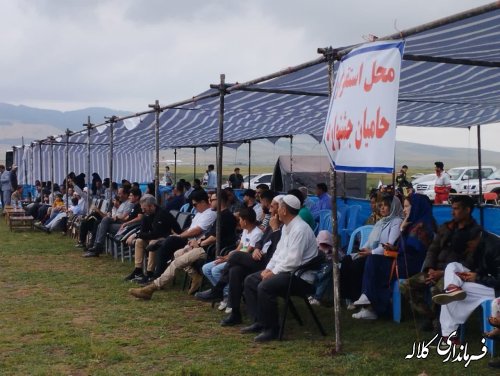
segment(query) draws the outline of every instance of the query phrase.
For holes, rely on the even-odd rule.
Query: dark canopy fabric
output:
[[[499,3],[495,3],[479,11],[472,11],[466,18],[421,31],[404,38],[406,43],[401,75],[397,121],[398,125],[434,127],[463,127],[500,121],[500,12]],[[319,59],[317,64],[252,86],[247,88],[292,90],[324,95],[317,96],[241,91],[233,91],[225,97],[224,128],[224,142],[238,143],[246,140],[276,137],[299,134],[309,134],[317,139],[321,139],[328,106],[328,75],[326,62]],[[184,147],[216,144],[218,132],[219,98],[215,97],[196,101],[163,111],[160,118],[160,148]],[[115,124],[114,140],[115,150],[153,150],[155,146],[154,135],[154,113],[142,117]],[[105,125],[97,130],[92,130],[92,143],[109,144],[109,133]],[[73,142],[85,142],[87,137],[85,131],[70,137]],[[415,56],[429,60],[444,59],[454,59],[453,63],[429,61],[415,61]],[[486,63],[497,63],[497,67],[482,66]],[[201,94],[215,93],[213,89]]]

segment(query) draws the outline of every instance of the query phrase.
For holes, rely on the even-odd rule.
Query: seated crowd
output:
[[[176,183],[168,200],[160,206],[155,197],[153,184],[148,185],[146,193],[142,193],[138,184],[123,180],[120,185],[94,174],[90,189],[84,185],[84,176],[71,173],[61,185],[36,185],[35,201],[24,208],[37,220],[37,227],[48,232],[79,224],[78,247],[84,250],[83,257],[96,257],[103,253],[107,235],[120,240],[126,234],[126,244],[134,250],[134,268],[124,280],[143,285],[137,288],[130,288],[129,293],[138,299],[150,300],[154,294],[170,285],[178,269],[190,276],[191,283],[188,293],[203,301],[220,302],[219,309],[227,314],[221,321],[222,327],[242,324],[246,313],[249,320],[248,325],[241,328],[241,333],[256,333],[255,341],[261,342],[276,339],[279,335],[278,296],[285,297],[290,284],[293,294],[308,296],[310,304],[318,305],[328,299],[332,284],[332,251],[334,242],[330,231],[315,232],[322,210],[331,210],[331,200],[326,184],[318,183],[314,202],[307,194],[307,188],[293,189],[284,194],[271,191],[267,185],[259,185],[256,190],[246,189],[240,202],[232,188],[225,188],[217,195],[215,190],[205,190],[196,178],[192,184],[183,180]],[[422,330],[439,331],[446,340],[483,301],[495,299],[500,285],[500,239],[482,229],[472,217],[474,202],[469,196],[456,196],[452,204],[452,219],[438,227],[432,215],[432,204],[429,199],[408,189],[405,197],[399,192],[392,194],[374,190],[370,196],[372,212],[364,222],[373,226],[366,242],[358,242],[355,250],[341,258],[340,279],[340,296],[348,302],[348,310],[359,310],[351,316],[356,320],[373,320],[390,315],[392,290],[395,281],[401,280],[400,289],[420,318]],[[314,259],[322,260],[321,265],[298,276],[290,272]],[[193,213],[188,225],[183,229],[175,218],[181,209]],[[220,243],[217,248],[217,210],[220,206]],[[489,321],[500,328],[500,316],[495,315]],[[500,337],[500,329],[484,335],[493,338]],[[211,284],[209,289],[200,292],[205,278]],[[458,344],[460,338],[454,337],[451,341]],[[430,291],[432,299],[425,298]]]

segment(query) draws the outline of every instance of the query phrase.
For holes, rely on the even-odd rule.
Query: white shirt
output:
[[[251,247],[255,247],[256,243],[262,238],[263,234],[259,227],[256,226],[250,233],[247,229],[243,230],[240,243],[241,242],[242,247],[239,249],[244,252],[248,252],[248,248]]]
[[[439,177],[436,176],[435,185],[436,186],[450,186],[451,184],[449,175],[445,172],[443,171]]]
[[[212,170],[208,172],[207,183],[207,188],[216,188],[217,186],[217,176],[216,172]]]
[[[198,227],[202,230],[202,234],[201,234],[196,238],[200,238],[205,232],[209,230],[211,226],[216,219],[217,215],[216,211],[214,211],[208,208],[209,209],[207,209],[201,213],[199,212],[195,215],[189,228],[190,230],[196,228],[194,227]]]
[[[274,254],[266,267],[275,274],[283,272],[290,272],[317,256],[318,250],[315,236],[310,226],[297,215],[289,224],[282,227],[281,237],[278,243]],[[308,282],[312,282],[311,276],[305,272],[301,277]]]

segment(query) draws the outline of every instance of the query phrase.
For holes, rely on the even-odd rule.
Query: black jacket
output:
[[[428,250],[426,256],[423,266],[424,273],[430,268],[437,270],[444,270],[447,264],[454,262],[459,262],[470,269],[473,265],[473,261],[471,258],[472,252],[475,247],[474,240],[478,238],[482,230],[481,226],[476,223],[473,218],[469,223],[460,230],[457,224],[453,221],[446,222],[439,227],[435,237]]]
[[[176,233],[181,233],[182,231],[179,225],[173,216],[167,211],[163,209],[156,205],[155,213],[151,215],[145,215],[141,222],[141,227],[140,231],[137,236],[138,238],[146,240],[152,240],[161,238],[165,238],[170,235],[172,230]]]
[[[500,288],[500,238],[493,234],[483,231],[479,244],[474,254],[474,266],[471,270],[477,273],[475,282],[495,289],[497,293],[496,297]]]

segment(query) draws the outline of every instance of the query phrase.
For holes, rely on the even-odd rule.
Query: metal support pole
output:
[[[252,142],[250,139],[248,142],[249,147],[248,152],[248,189],[250,189],[251,171],[251,148]]]
[[[226,92],[225,87],[225,75],[221,73],[220,78],[220,84],[219,93],[220,97],[219,120],[217,155],[217,208],[216,231],[216,255],[220,255],[221,245],[221,194],[222,178],[223,156],[223,149],[224,127],[224,101]]]
[[[195,146],[193,149],[193,161],[194,159],[193,166],[193,181],[196,177],[196,171],[197,155],[197,149]]]
[[[174,184],[176,184],[177,180],[177,150],[175,147],[174,152]]]
[[[114,127],[117,117],[112,115],[109,119],[109,143],[110,147],[109,154],[109,182],[110,186],[109,187],[111,193],[111,186],[113,181],[114,153]],[[110,202],[108,206],[108,212],[111,212],[113,207],[112,203]],[[111,200],[111,195],[110,198]]]
[[[34,171],[34,147],[35,143],[31,143],[30,146],[30,155],[31,153],[30,162],[31,180],[31,185],[35,186]]]
[[[39,141],[39,158],[40,176],[40,181],[42,185],[43,183],[43,170],[42,153],[42,141]]]
[[[91,132],[93,125],[90,120],[90,116],[88,116],[88,120],[86,124],[82,124],[87,128],[87,214],[89,214],[92,200],[91,191]]]
[[[482,203],[483,194],[482,185],[482,163],[481,142],[481,138],[480,125],[477,125],[477,139],[478,161],[478,167],[479,175],[478,173],[479,185],[479,196],[478,201],[480,213],[480,223],[484,228],[484,209]]]
[[[158,203],[160,203],[159,190],[159,147],[160,149],[159,142],[159,132],[160,122],[159,117],[160,119],[161,108],[159,104],[159,100],[156,100],[154,105],[149,105],[149,108],[153,108],[155,111],[155,168],[155,196]]]
[[[332,215],[333,222],[332,226],[333,238],[333,271],[334,305],[335,342],[335,353],[340,353],[342,344],[340,334],[341,334],[340,319],[340,300],[339,282],[340,284],[339,255],[338,222],[337,213],[337,177],[335,169],[330,169],[330,182],[332,201]],[[330,99],[333,93],[334,79],[334,64],[336,52],[333,48],[329,47],[325,49],[324,54],[327,60],[328,68],[328,84]]]
[[[54,151],[53,147],[54,137],[50,137],[50,142],[51,162],[51,193],[53,202],[55,200],[54,191],[55,178],[54,173]]]
[[[69,171],[69,139],[72,132],[68,129],[66,129],[66,138],[65,159],[65,173],[66,179],[65,177],[66,198],[66,209],[70,208],[69,207],[69,199],[68,193],[69,185],[68,181]]]
[[[24,178],[24,184],[28,185],[28,170],[27,161],[26,148],[24,142],[24,137],[22,137],[22,141],[23,157]]]
[[[293,135],[290,135],[290,181],[291,179],[290,189],[293,189],[294,187],[293,167]]]

